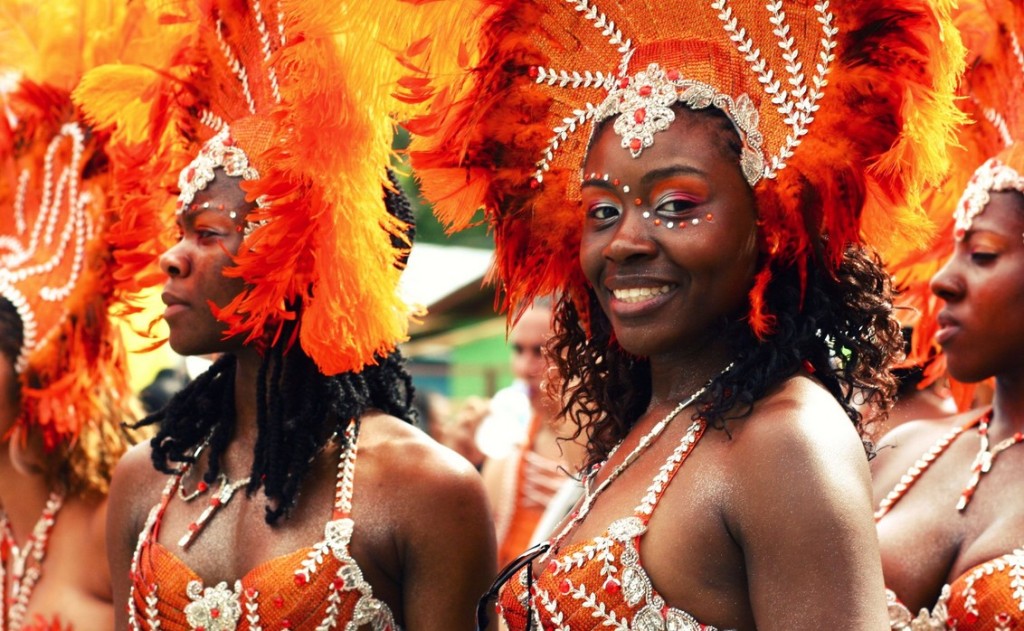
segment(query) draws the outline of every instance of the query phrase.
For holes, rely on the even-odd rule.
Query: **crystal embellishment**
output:
[[[229,589],[226,582],[220,582],[214,587],[204,588],[202,583],[196,579],[188,583],[186,593],[192,602],[185,607],[184,612],[191,629],[195,630],[202,629],[206,631],[233,631],[236,627],[242,612],[240,603],[241,591],[241,581],[235,581],[234,590]]]

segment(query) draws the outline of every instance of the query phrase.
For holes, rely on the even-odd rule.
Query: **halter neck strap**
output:
[[[692,422],[676,447],[661,467],[639,503],[634,509],[634,515],[647,524],[669,485],[697,443],[702,437],[706,429],[706,421],[699,419]]]

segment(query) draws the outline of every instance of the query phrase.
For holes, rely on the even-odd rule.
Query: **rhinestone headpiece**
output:
[[[733,123],[743,142],[741,166],[745,178],[752,187],[765,173],[765,163],[762,151],[763,136],[758,129],[759,115],[748,94],[741,94],[736,100],[705,83],[683,78],[677,70],[664,71],[657,63],[652,63],[644,70],[618,81],[602,104],[598,106],[594,118],[596,123],[617,115],[613,129],[622,139],[621,144],[635,159],[644,149],[653,145],[655,132],[666,130],[675,119],[673,105],[681,103],[695,110],[715,107],[724,112]]]
[[[962,240],[972,225],[974,220],[985,208],[989,202],[991,192],[1008,191],[1018,191],[1024,193],[1024,177],[1014,169],[995,158],[991,158],[975,171],[958,204],[954,213],[955,226],[954,231],[954,236],[957,241]]]
[[[228,127],[224,126],[218,133],[213,136],[204,144],[197,157],[180,173],[178,183],[180,191],[176,208],[177,214],[181,214],[193,201],[197,192],[204,189],[215,178],[215,169],[222,168],[225,174],[232,177],[240,177],[244,180],[257,180],[260,174],[250,165],[249,158],[242,149],[235,144]],[[257,205],[263,208],[263,200],[257,198]]]

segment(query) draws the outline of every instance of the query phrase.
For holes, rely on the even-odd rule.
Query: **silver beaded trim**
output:
[[[976,170],[969,182],[956,208],[954,215],[955,224],[954,233],[956,240],[962,240],[973,224],[974,219],[982,212],[990,201],[990,192],[1017,191],[1024,193],[1024,177],[1014,169],[995,158],[991,158]]]
[[[722,110],[734,124],[743,143],[741,166],[746,180],[752,186],[762,178],[772,178],[785,166],[813,122],[836,54],[838,28],[828,0],[822,0],[814,5],[822,31],[821,46],[815,57],[814,72],[808,80],[788,23],[782,0],[771,1],[765,7],[785,63],[785,74],[776,74],[734,14],[727,0],[712,0],[711,5],[729,38],[748,62],[764,91],[790,130],[776,154],[769,157],[763,145],[764,140],[759,128],[759,114],[748,93],[734,97],[719,92],[713,86],[664,70],[654,63],[632,76],[628,75],[629,63],[636,50],[632,42],[591,0],[565,0],[608,39],[608,43],[621,55],[617,70],[566,70],[540,66],[532,68],[536,83],[571,89],[585,88],[606,90],[609,94],[599,106],[586,102],[557,124],[532,177],[540,184],[559,147],[574,133],[588,122],[596,123],[616,115],[615,130],[622,138],[622,145],[635,157],[652,144],[655,132],[666,130],[675,118],[670,106],[680,102],[696,110],[713,106]],[[785,83],[776,76],[785,76]]]

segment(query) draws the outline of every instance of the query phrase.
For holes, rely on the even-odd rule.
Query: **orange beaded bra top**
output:
[[[210,587],[169,549],[157,541],[161,518],[180,486],[183,471],[168,481],[159,504],[153,507],[138,541],[131,568],[131,596],[128,604],[130,628],[134,630],[185,629],[212,631],[279,629],[307,630],[345,628],[368,628],[374,631],[398,631],[393,614],[386,604],[373,596],[373,591],[349,550],[354,528],[351,512],[357,448],[357,429],[354,421],[346,430],[347,446],[339,459],[336,497],[331,518],[326,524],[323,539],[308,547],[260,564],[230,585],[224,581]],[[215,504],[220,498],[219,491],[210,501]]]

